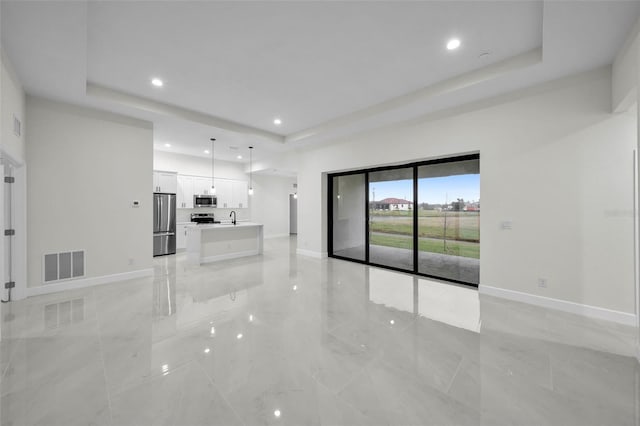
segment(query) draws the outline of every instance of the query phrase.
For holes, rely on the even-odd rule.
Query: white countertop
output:
[[[261,227],[264,225],[259,223],[249,222],[237,222],[236,226],[230,223],[212,224],[201,224],[187,225],[186,228],[197,229],[232,229],[236,228],[257,227]]]

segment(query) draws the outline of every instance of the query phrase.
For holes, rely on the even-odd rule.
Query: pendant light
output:
[[[248,194],[251,195],[253,195],[252,179],[252,151],[254,147],[253,146],[249,146],[250,154],[250,178]]]
[[[211,170],[212,168],[211,177],[212,181],[211,182],[211,195],[215,195],[216,191],[214,179],[214,143],[216,139],[215,138],[211,138]]]

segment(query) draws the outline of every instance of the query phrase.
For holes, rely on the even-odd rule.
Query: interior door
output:
[[[289,202],[290,224],[290,234],[297,234],[297,199],[293,194],[289,194]]]

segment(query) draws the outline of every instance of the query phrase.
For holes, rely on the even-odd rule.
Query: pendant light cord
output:
[[[249,146],[250,154],[250,181],[249,192],[250,196],[253,192],[252,181],[252,154],[253,146]]]
[[[215,138],[211,138],[211,151],[212,175],[212,183],[211,187],[212,189],[212,195],[215,195],[214,168],[215,161],[214,160],[214,143],[216,139]]]

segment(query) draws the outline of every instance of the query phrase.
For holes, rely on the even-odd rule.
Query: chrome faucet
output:
[[[230,216],[231,218],[232,216],[232,224],[235,225],[236,225],[236,213],[235,211],[231,211]]]

